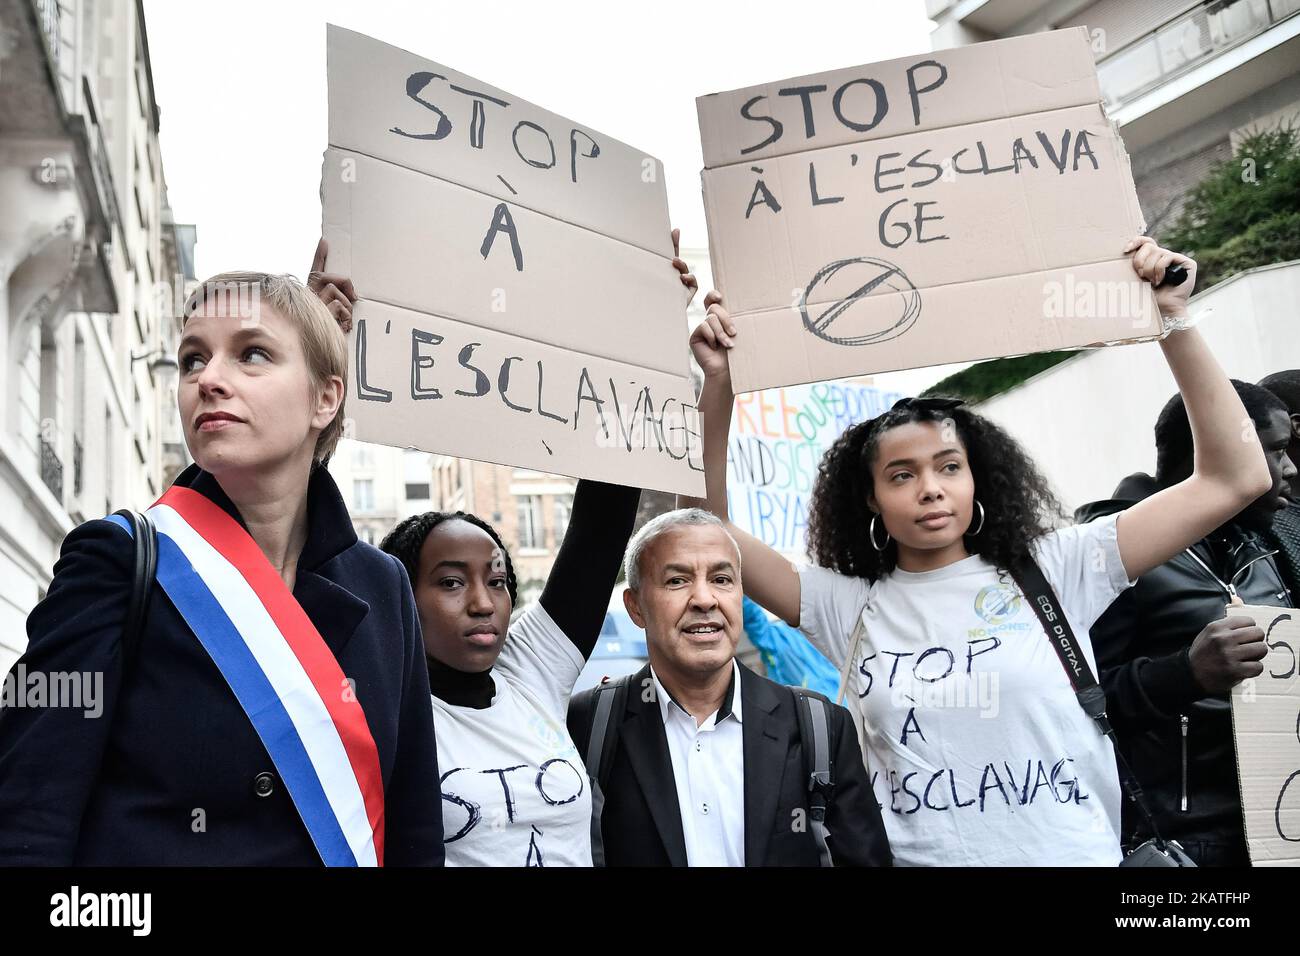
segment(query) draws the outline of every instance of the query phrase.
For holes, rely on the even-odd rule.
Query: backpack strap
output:
[[[833,764],[830,757],[830,733],[828,704],[823,699],[793,687],[800,726],[804,768],[808,778],[809,804],[811,829],[818,846],[821,867],[834,866],[828,844],[829,833],[824,822],[828,804],[834,790]]]
[[[158,553],[157,534],[153,521],[146,513],[123,509],[113,513],[122,517],[130,524],[135,546],[134,565],[132,589],[122,636],[124,672],[132,667],[138,655],[154,579],[156,575]]]
[[[837,693],[836,702],[843,706],[851,686],[855,660],[865,633],[865,625],[860,614],[859,619],[853,631],[845,661],[840,673],[840,682]]]
[[[599,867],[605,866],[601,822],[604,799],[604,786],[607,781],[616,744],[618,723],[625,711],[630,674],[617,679],[604,681],[593,689],[591,709],[592,717],[585,752],[585,764],[591,785],[592,808],[591,837],[593,865]]]

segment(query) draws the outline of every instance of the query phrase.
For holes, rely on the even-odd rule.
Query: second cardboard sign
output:
[[[1160,331],[1152,293],[1134,274],[1121,250],[1144,227],[1126,154],[1117,132],[1104,115],[1086,33],[1081,28],[982,44],[699,98],[697,104],[706,165],[702,176],[714,279],[744,332],[730,355],[733,387],[740,392],[921,366],[1149,338]]]

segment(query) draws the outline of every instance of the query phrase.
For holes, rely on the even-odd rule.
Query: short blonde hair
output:
[[[316,462],[327,462],[343,434],[347,376],[347,348],[344,333],[324,303],[292,275],[248,271],[232,271],[216,275],[202,282],[187,299],[182,324],[210,300],[225,304],[230,315],[255,319],[259,306],[268,306],[290,322],[298,331],[315,396],[319,395],[329,377],[337,376],[343,380],[345,393],[334,418],[318,435],[313,457]]]

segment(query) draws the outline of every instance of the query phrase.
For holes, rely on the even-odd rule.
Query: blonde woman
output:
[[[316,270],[311,280],[321,299],[291,277],[249,272],[220,274],[204,283],[188,301],[179,351],[178,407],[194,462],[147,512],[157,530],[157,568],[140,629],[127,632],[136,547],[132,522],[120,516],[87,522],[67,535],[48,595],[28,617],[29,647],[14,669],[21,676],[80,674],[103,680],[101,714],[61,706],[58,700],[0,711],[0,865],[442,865],[443,851],[436,750],[424,656],[410,584],[401,562],[357,540],[337,487],[324,465],[342,433],[347,358],[341,325],[351,313],[347,303],[322,304],[339,290]]]

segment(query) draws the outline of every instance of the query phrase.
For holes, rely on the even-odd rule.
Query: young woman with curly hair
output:
[[[1156,300],[1167,328],[1179,328],[1160,345],[1186,402],[1195,436],[1196,468],[1189,478],[1102,522],[1054,529],[1060,506],[1029,457],[1004,430],[952,399],[904,399],[881,417],[851,427],[823,457],[812,498],[807,541],[817,566],[797,568],[753,537],[728,524],[741,546],[746,594],[795,627],[847,675],[849,696],[862,712],[864,754],[898,865],[1116,865],[1120,860],[1120,785],[1112,746],[1079,705],[1061,662],[1012,572],[1030,559],[1041,569],[1095,672],[1088,628],[1128,584],[1219,525],[1268,487],[1268,465],[1236,393],[1199,334],[1184,321],[1195,263],[1140,237],[1125,247],[1140,278],[1159,284],[1168,266],[1184,264],[1191,276],[1179,286],[1157,288]],[[692,348],[707,378],[700,400],[709,509],[726,519],[726,445],[733,398],[726,354],[738,332],[716,293],[709,293],[709,318],[692,334]]]

